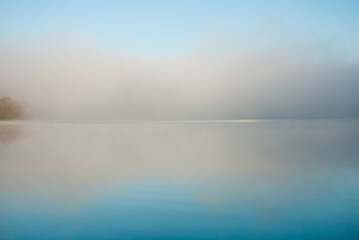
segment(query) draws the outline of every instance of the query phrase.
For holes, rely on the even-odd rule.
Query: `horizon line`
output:
[[[92,125],[101,124],[119,124],[142,123],[164,123],[162,124],[171,123],[259,123],[264,122],[287,121],[321,121],[326,120],[330,121],[334,120],[359,120],[359,119],[338,119],[325,118],[321,119],[251,119],[217,120],[209,120],[211,119],[205,120],[108,120],[94,121],[72,120],[0,120],[0,125],[41,125],[45,124],[50,125],[60,125],[67,124],[65,125],[88,124],[94,124]]]

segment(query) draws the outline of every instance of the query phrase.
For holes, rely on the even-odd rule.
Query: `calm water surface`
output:
[[[359,240],[359,121],[319,121],[218,122],[143,122],[80,124],[58,123],[0,123],[0,239],[227,239],[348,239]]]

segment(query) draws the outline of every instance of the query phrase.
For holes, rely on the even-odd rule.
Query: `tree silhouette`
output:
[[[16,120],[21,118],[22,116],[22,109],[19,103],[15,101],[10,97],[4,97],[0,99],[0,120]]]

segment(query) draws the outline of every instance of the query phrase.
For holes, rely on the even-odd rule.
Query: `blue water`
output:
[[[305,121],[228,122],[141,122],[81,124],[44,123],[0,123],[0,239],[326,239],[359,239],[359,121],[346,120]]]

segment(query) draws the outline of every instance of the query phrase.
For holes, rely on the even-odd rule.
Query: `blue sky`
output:
[[[246,41],[251,42],[254,37],[259,35],[263,39],[261,46],[270,48],[274,45],[285,45],[289,42],[301,44],[308,44],[335,41],[347,54],[358,53],[359,31],[359,1],[279,1],[228,1],[198,0],[167,1],[161,0],[148,1],[143,0],[127,1],[21,1],[0,0],[0,31],[4,34],[0,43],[5,46],[13,44],[31,44],[39,39],[62,34],[76,35],[86,39],[105,51],[118,51],[130,54],[149,56],[168,56],[186,53],[200,47],[215,36],[220,39],[226,39],[223,44],[239,45]]]

